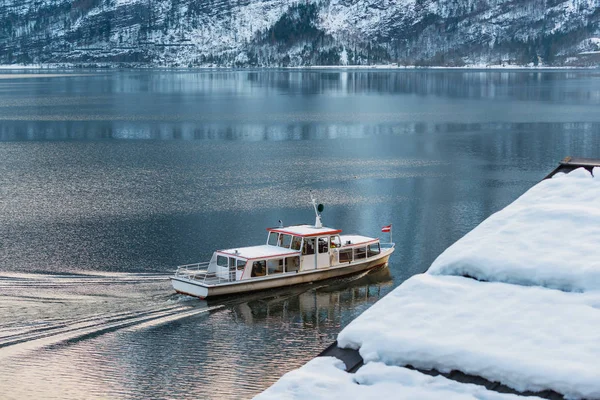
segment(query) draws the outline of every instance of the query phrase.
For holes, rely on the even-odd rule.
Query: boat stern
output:
[[[209,290],[207,286],[204,285],[200,282],[194,281],[183,277],[171,276],[171,282],[174,289],[177,293],[183,294],[200,298],[201,299],[205,299],[208,295]]]

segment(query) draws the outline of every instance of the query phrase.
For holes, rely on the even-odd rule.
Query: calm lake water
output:
[[[551,170],[565,156],[600,157],[600,71],[369,71],[365,70],[231,71],[151,71],[0,72],[0,398],[89,398],[249,398],[270,385],[284,373],[305,363],[332,342],[345,325],[408,277],[425,271],[438,254],[492,213],[514,200]],[[264,243],[268,226],[314,222],[309,189],[325,204],[324,224],[349,232],[388,238],[380,229],[391,222],[397,249],[387,268],[362,276],[208,302],[174,294],[167,279],[176,265],[207,260],[214,249]]]

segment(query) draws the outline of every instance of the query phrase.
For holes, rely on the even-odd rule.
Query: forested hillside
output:
[[[291,66],[314,65],[369,65],[378,64],[459,66],[468,65],[594,66],[600,64],[600,0],[342,0],[292,2],[280,0],[0,0],[0,64],[58,63],[67,65],[182,66]]]

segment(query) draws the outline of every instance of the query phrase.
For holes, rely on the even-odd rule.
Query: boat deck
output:
[[[235,279],[226,278],[219,276],[215,273],[207,273],[209,274],[204,274],[190,275],[185,278],[204,283],[208,285],[214,285],[231,282],[235,282]]]
[[[191,264],[179,266],[175,274],[176,277],[204,283],[208,285],[216,285],[235,281],[235,276],[220,274],[213,272],[207,272],[209,262],[202,263]]]

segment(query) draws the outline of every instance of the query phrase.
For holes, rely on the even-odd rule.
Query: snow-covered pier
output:
[[[573,159],[567,158],[547,177],[505,208],[491,216],[441,254],[426,273],[413,276],[349,324],[338,336],[336,344],[302,367],[285,375],[275,384],[256,398],[261,399],[377,398],[446,399],[510,399],[526,396],[553,399],[600,399],[600,160]]]

